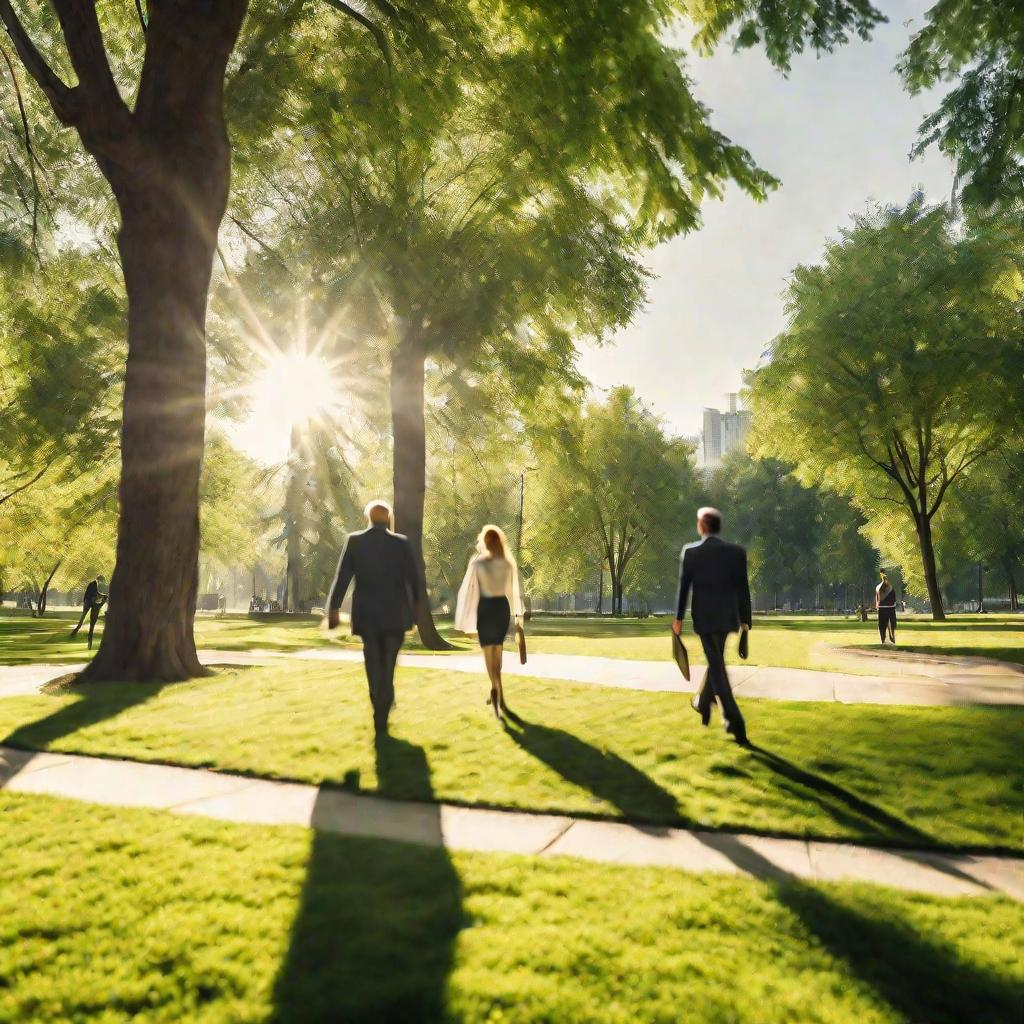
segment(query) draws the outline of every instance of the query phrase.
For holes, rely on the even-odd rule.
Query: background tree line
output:
[[[391,491],[433,582],[445,578],[428,565],[427,544],[451,543],[474,517],[456,515],[457,465],[448,525],[429,538],[428,481],[441,483],[436,446],[444,443],[443,392],[453,396],[448,420],[477,400],[527,439],[518,480],[531,479],[538,436],[567,438],[563,419],[538,414],[538,397],[580,393],[573,362],[577,341],[602,338],[629,319],[644,295],[639,256],[652,242],[698,227],[700,203],[732,183],[760,198],[776,183],[744,150],[715,130],[685,74],[684,56],[662,42],[678,16],[690,18],[696,48],[761,45],[780,69],[805,45],[826,52],[855,32],[866,36],[885,14],[866,3],[831,0],[785,8],[711,4],[694,11],[645,1],[581,7],[376,3],[364,13],[334,0],[207,4],[183,0],[110,8],[76,0],[18,7],[0,0],[9,86],[0,103],[6,158],[0,176],[0,220],[7,281],[2,339],[4,441],[0,469],[5,575],[33,548],[48,549],[26,509],[66,506],[57,518],[67,531],[115,479],[118,528],[110,623],[91,673],[114,678],[175,678],[199,671],[191,630],[202,544],[215,563],[217,539],[237,523],[286,559],[293,592],[327,569],[301,566],[302,551],[336,542],[351,497],[370,482]],[[984,4],[943,0],[913,40],[900,70],[912,90],[951,77],[957,83],[922,129],[920,146],[938,143],[957,159],[964,201],[989,211],[1020,200],[1022,17]],[[255,336],[288,345],[288,296],[301,295],[313,321],[352,358],[353,423],[345,440],[297,445],[284,480],[269,479],[223,445],[203,477],[206,411],[236,416]],[[615,608],[662,548],[669,517],[636,518],[608,486],[578,544],[581,559],[606,561]],[[653,509],[673,490],[682,508],[688,482],[678,441],[663,436],[621,395],[619,425],[648,439],[674,473],[654,489],[648,468],[614,466],[619,486],[640,488]],[[217,524],[213,495],[241,510]],[[481,505],[497,500],[498,482],[475,488]],[[418,622],[427,642],[439,642],[424,607]],[[322,503],[311,502],[310,480],[321,480]],[[20,301],[27,282],[37,315]],[[585,435],[601,421],[584,411]]]

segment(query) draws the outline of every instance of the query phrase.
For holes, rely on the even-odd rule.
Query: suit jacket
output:
[[[681,620],[685,617],[687,599],[692,590],[691,610],[695,633],[700,634],[727,633],[738,631],[742,623],[751,626],[751,605],[745,549],[738,545],[727,542],[716,535],[710,535],[701,541],[685,546],[681,552],[679,585],[677,595],[677,618]]]
[[[363,531],[350,534],[340,558],[335,581],[329,599],[329,609],[336,610],[340,607],[350,584],[354,579],[355,585],[352,607],[352,633],[356,635],[371,633],[404,633],[413,626],[415,605],[420,592],[420,577],[410,544],[404,536],[392,532],[382,525],[375,525]]]

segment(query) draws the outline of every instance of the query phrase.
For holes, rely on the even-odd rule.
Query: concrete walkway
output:
[[[643,865],[771,879],[801,879],[809,881],[861,881],[948,897],[1001,893],[1024,903],[1024,859],[1006,856],[978,856],[884,850],[853,845],[635,825],[558,816],[393,801],[307,785],[252,779],[209,771],[61,754],[26,752],[0,746],[0,789],[16,793],[48,795],[113,806],[145,807],[239,823],[304,826],[349,836],[365,836],[475,852],[500,852],[543,857],[568,856],[612,864]]]
[[[983,672],[942,674],[938,670],[927,676],[871,676],[731,663],[729,676],[737,696],[782,700],[839,702],[849,704],[885,704],[943,706],[971,704],[1024,705],[1024,668],[990,661]],[[530,654],[526,665],[520,665],[517,656],[506,651],[503,670],[506,674],[649,691],[694,692],[705,674],[703,666],[693,666],[691,682],[684,681],[673,661],[644,661],[580,655]],[[409,653],[400,655],[401,666],[484,674],[482,657],[478,654],[425,655]],[[313,660],[361,661],[361,651],[332,648],[315,648],[293,652],[286,657]],[[228,652],[205,652],[227,660]]]
[[[738,696],[780,700],[837,702],[851,704],[939,706],[976,705],[1024,705],[1024,667],[980,659],[922,657],[902,666],[902,674],[872,676],[742,664],[729,665],[729,675]],[[524,667],[513,653],[505,652],[504,674],[648,691],[694,693],[705,672],[702,666],[694,666],[690,683],[684,681],[673,661],[644,661],[580,655],[532,654]],[[362,662],[360,650],[324,646],[294,651],[249,650],[245,651],[202,650],[199,657],[206,665],[235,664],[258,665],[273,664],[282,660]],[[35,694],[46,681],[83,669],[84,663],[61,665],[0,666],[0,697]],[[429,655],[402,653],[400,666],[485,675],[480,654]]]

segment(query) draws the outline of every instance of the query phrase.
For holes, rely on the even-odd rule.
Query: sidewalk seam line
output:
[[[551,849],[560,839],[564,837],[571,828],[577,823],[578,819],[574,818],[570,818],[568,822],[553,838],[533,854],[538,857],[543,855]]]
[[[258,785],[267,780],[256,779],[244,780],[240,778],[243,783],[239,788],[229,790],[225,792],[191,799],[167,806],[162,809],[171,812],[208,801],[228,797],[233,797]],[[213,773],[219,778],[225,777],[219,773]]]

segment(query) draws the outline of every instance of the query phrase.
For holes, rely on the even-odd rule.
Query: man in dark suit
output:
[[[75,637],[82,627],[87,614],[90,618],[88,634],[88,648],[92,650],[94,633],[100,611],[107,600],[107,594],[102,591],[106,581],[103,575],[99,575],[87,584],[83,599],[83,607],[79,622],[71,633],[71,638]]]
[[[375,729],[378,734],[386,733],[388,716],[394,701],[394,675],[397,658],[405,633],[413,626],[413,614],[420,587],[420,578],[410,544],[405,537],[395,533],[389,528],[392,520],[391,507],[381,500],[374,500],[366,508],[370,528],[349,535],[341,556],[328,604],[328,627],[332,629],[338,625],[340,608],[351,581],[355,582],[351,619],[351,634],[362,637],[365,669],[373,708]]]
[[[702,540],[685,546],[681,555],[676,617],[672,629],[679,636],[689,596],[692,590],[691,612],[694,628],[702,644],[708,667],[704,681],[693,702],[693,707],[700,715],[705,726],[709,723],[713,699],[717,700],[723,716],[726,732],[732,734],[740,745],[748,745],[745,724],[734,698],[725,667],[724,649],[729,633],[749,630],[751,624],[751,605],[745,549],[719,538],[723,518],[717,509],[705,507],[698,510],[697,527]]]

